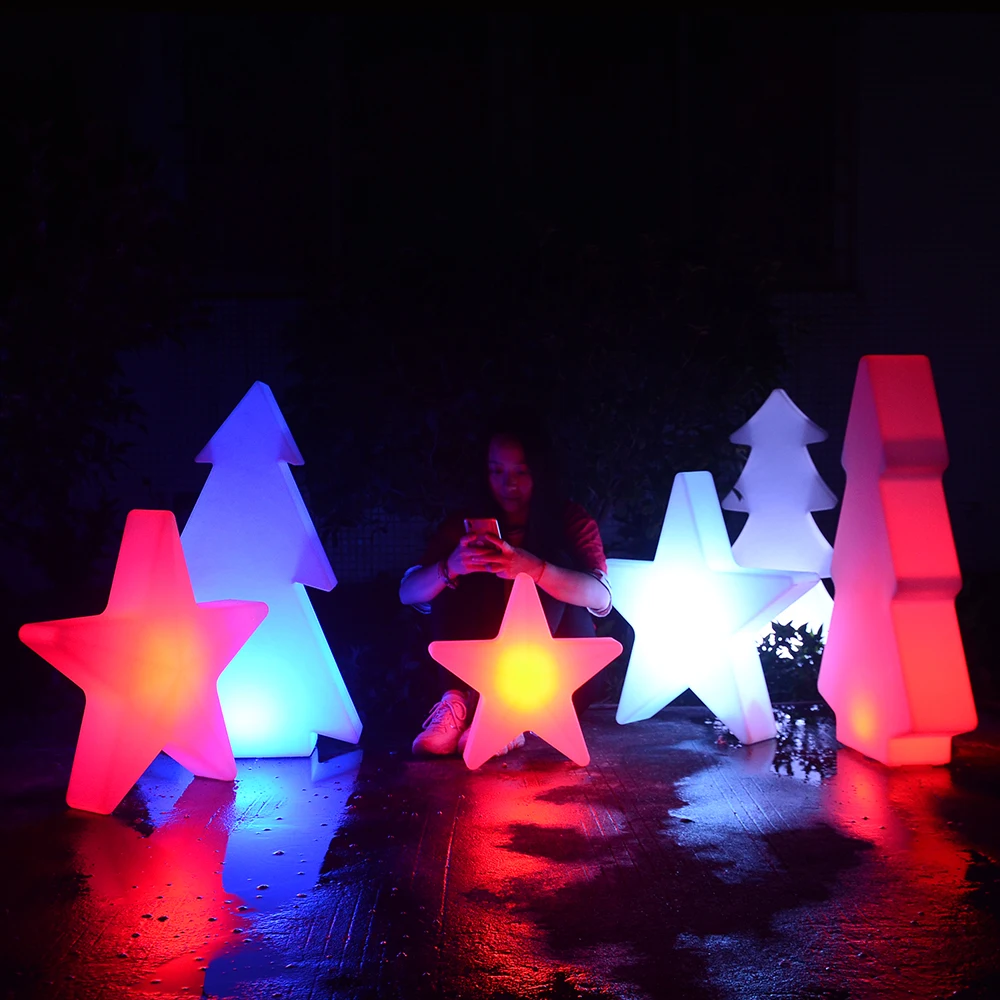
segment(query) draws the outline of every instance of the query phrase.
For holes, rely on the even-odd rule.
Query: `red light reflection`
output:
[[[542,885],[548,893],[594,877],[601,867],[593,851],[598,822],[593,808],[575,792],[572,763],[557,758],[537,737],[529,736],[529,747],[520,753],[534,758],[531,765],[508,770],[498,761],[491,762],[480,772],[471,772],[465,795],[460,798],[450,843],[437,846],[448,852],[448,875],[438,894],[441,939],[448,941],[449,963],[471,973],[486,963],[492,970],[497,960],[504,969],[517,969],[518,989],[542,991],[552,986],[553,960],[545,928],[526,907],[526,902]],[[474,976],[467,983],[474,996],[476,981]],[[563,974],[575,975],[562,965]]]
[[[909,863],[934,874],[932,881],[940,877],[949,882],[949,891],[953,892],[962,885],[967,864],[940,816],[940,803],[952,790],[952,776],[948,770],[930,766],[902,770],[886,769],[850,750],[842,750],[838,753],[836,774],[829,782],[829,794],[824,801],[831,819],[843,832],[869,841],[893,853],[906,850]]]
[[[86,879],[87,897],[73,910],[80,942],[75,949],[87,962],[73,971],[77,980],[93,977],[96,983],[110,982],[108,966],[117,966],[121,978],[126,958],[130,988],[154,993],[201,995],[206,971],[211,959],[240,941],[246,924],[238,910],[243,900],[223,890],[222,873],[236,795],[233,786],[195,778],[181,796],[164,823],[147,837],[113,817],[82,817],[74,845],[79,873]]]

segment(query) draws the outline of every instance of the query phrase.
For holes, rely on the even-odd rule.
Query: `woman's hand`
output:
[[[478,572],[492,572],[491,559],[493,554],[491,549],[483,544],[483,536],[473,533],[463,535],[456,547],[447,559],[448,576],[455,577]]]
[[[527,573],[536,583],[546,566],[544,561],[526,550],[512,546],[504,540],[488,537],[490,548],[482,550],[486,553],[484,561],[488,570],[503,580],[512,580],[520,573]]]

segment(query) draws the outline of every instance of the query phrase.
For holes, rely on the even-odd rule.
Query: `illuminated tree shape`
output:
[[[819,676],[819,689],[836,713],[838,740],[887,765],[948,763],[952,736],[976,728],[977,718],[953,602],[962,583],[941,481],[947,462],[947,450],[930,365],[926,356],[866,356],[860,361],[848,422],[842,460],[848,479],[832,557],[837,599]]]
[[[775,722],[754,638],[765,623],[817,582],[815,573],[750,569],[738,566],[734,560],[711,473],[701,472],[679,473],[674,480],[654,560],[608,559],[609,574],[614,587],[615,605],[635,630],[635,639],[617,712],[617,722],[624,724],[650,718],[689,687],[744,744],[775,737]]]
[[[829,577],[832,548],[817,527],[810,511],[832,509],[837,503],[836,497],[819,476],[808,450],[808,445],[826,440],[827,433],[806,416],[792,401],[784,390],[776,389],[749,421],[730,436],[731,442],[751,447],[751,452],[735,486],[722,502],[722,508],[748,513],[748,519],[732,548],[735,560],[743,566],[797,570]]]
[[[828,434],[811,420],[793,402],[785,391],[776,388],[750,420],[730,436],[731,442],[752,448],[735,488],[721,501],[724,509],[746,512],[749,516],[732,548],[735,561],[743,567],[781,569],[814,572],[823,577],[829,577],[832,548],[817,526],[810,512],[833,508],[838,500],[820,477],[809,453],[808,445],[824,441]],[[781,621],[828,632],[833,602],[822,581],[818,581],[810,590],[781,613]],[[762,630],[762,636],[772,632],[768,622]]]
[[[237,774],[216,687],[223,669],[267,614],[266,603],[245,601],[195,602],[173,513],[166,511],[132,510],[128,515],[106,610],[101,615],[24,625],[19,632],[20,639],[85,691],[87,699],[67,793],[67,804],[76,809],[110,814],[161,749],[197,775],[229,781]]]
[[[362,725],[304,586],[330,591],[336,584],[334,573],[288,466],[304,462],[269,387],[256,381],[195,460],[214,465],[181,536],[195,593],[200,601],[225,597],[265,601],[270,609],[267,620],[235,658],[220,680],[219,694],[236,757],[309,756],[319,734],[357,744]]]
[[[434,641],[429,646],[430,655],[481,694],[463,756],[468,768],[476,769],[521,732],[531,731],[579,765],[589,764],[590,757],[572,700],[572,693],[621,652],[621,644],[611,638],[552,638],[535,585],[526,573],[516,577],[498,634],[495,639]]]

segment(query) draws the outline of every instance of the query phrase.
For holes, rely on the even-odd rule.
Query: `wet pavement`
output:
[[[348,747],[325,740],[311,759],[241,761],[236,785],[195,778],[161,754],[111,818],[71,812],[63,801],[75,737],[74,720],[22,726],[2,750],[0,841],[5,867],[0,944],[0,998],[130,998],[134,997],[335,998],[417,997],[540,998],[974,998],[1000,995],[1000,833],[1000,725],[989,715],[976,732],[959,738],[951,767],[888,769],[836,745],[831,717],[805,707],[780,715],[780,739],[748,747],[738,745],[702,708],[670,707],[650,721],[620,728],[609,709],[590,710],[583,726],[594,760],[580,769],[530,735],[526,748],[470,773],[459,759],[414,760],[403,746]]]

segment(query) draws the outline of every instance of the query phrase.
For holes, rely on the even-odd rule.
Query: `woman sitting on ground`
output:
[[[549,448],[537,425],[520,418],[496,422],[486,438],[484,487],[481,498],[446,518],[430,540],[420,564],[406,571],[399,589],[400,601],[430,615],[432,639],[488,639],[497,636],[514,578],[525,572],[535,581],[551,632],[557,638],[594,636],[594,617],[610,614],[612,601],[602,540],[596,523],[581,505],[568,500],[555,481]],[[477,696],[440,665],[441,686],[446,688],[413,743],[414,754],[461,754]],[[599,673],[573,695],[578,714],[593,701],[603,682]],[[501,538],[465,531],[465,519],[496,517]],[[497,751],[501,754],[524,744],[524,734]]]

